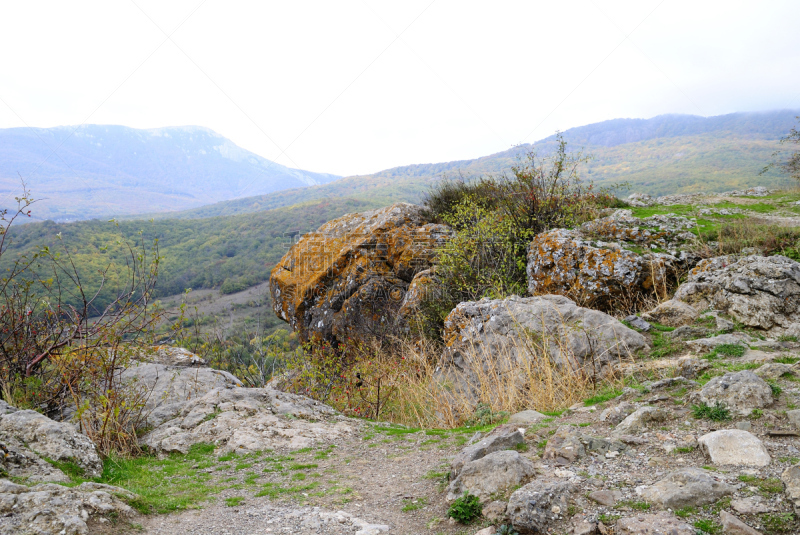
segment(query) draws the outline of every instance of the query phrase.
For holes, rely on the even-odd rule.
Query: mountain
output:
[[[684,115],[663,115],[648,119],[616,119],[570,129],[562,134],[572,150],[580,149],[594,158],[579,168],[581,176],[602,187],[627,182],[633,190],[653,194],[725,191],[753,185],[778,186],[787,185],[787,180],[776,172],[761,176],[759,172],[771,159],[771,155],[779,146],[779,139],[791,129],[800,110],[780,110],[768,112],[738,113],[712,117]],[[520,156],[532,150],[545,157],[555,145],[555,135],[531,144],[527,144],[477,159],[397,167],[369,175],[347,177],[333,183],[238,199],[173,214],[165,213],[160,217],[193,218],[248,213],[301,203],[341,197],[390,203],[398,201],[419,202],[430,185],[443,176],[475,176],[507,172]]]
[[[35,205],[34,215],[39,219],[62,221],[127,216],[189,209],[249,195],[261,195],[281,190],[328,183],[337,180],[339,176],[294,169],[277,164],[242,148],[210,129],[191,126],[144,130],[112,125],[83,125],[48,128],[18,128],[0,129],[0,194],[5,200],[20,193],[20,177],[25,180],[34,197],[41,200]]]

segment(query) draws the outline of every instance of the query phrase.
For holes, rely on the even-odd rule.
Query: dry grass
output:
[[[777,225],[761,219],[753,218],[746,218],[733,220],[719,227],[716,231],[705,236],[697,251],[700,255],[707,258],[728,254],[741,254],[743,250],[752,249],[755,254],[769,255],[774,254],[781,254],[797,259],[800,255],[800,228]]]

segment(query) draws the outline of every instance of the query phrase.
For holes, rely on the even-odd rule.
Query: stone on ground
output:
[[[720,519],[722,523],[724,533],[727,535],[762,535],[762,533],[746,524],[735,516],[723,510],[720,513]]]
[[[725,496],[733,493],[736,489],[703,469],[697,468],[685,468],[671,473],[652,485],[644,489],[641,493],[642,498],[651,503],[658,504],[665,508],[676,509],[690,506],[697,507],[715,502]]]
[[[699,316],[698,311],[693,307],[683,302],[672,299],[660,304],[653,309],[643,314],[642,317],[646,320],[672,327],[679,327],[690,324],[696,320]]]
[[[522,485],[535,475],[535,468],[531,461],[512,450],[513,451],[497,451],[489,454],[479,459],[465,464],[461,469],[456,479],[451,482],[448,488],[447,501],[454,501],[466,492],[476,496],[483,502],[491,501],[492,497],[503,494],[511,489]]]
[[[795,429],[800,430],[800,409],[793,410],[787,411],[787,416],[790,423]]]
[[[783,471],[781,478],[784,484],[784,491],[788,499],[794,505],[794,509],[796,513],[800,514],[800,464],[797,464]]]
[[[725,375],[712,378],[700,391],[693,395],[692,399],[698,402],[705,403],[710,406],[715,406],[718,402],[733,412],[743,415],[749,415],[755,409],[767,407],[773,403],[773,397],[772,390],[769,384],[750,370],[746,370],[734,373],[726,373]]]
[[[613,425],[617,425],[631,414],[636,411],[637,407],[629,402],[623,402],[618,405],[604,409],[600,416],[600,421],[607,422]]]
[[[781,363],[768,363],[753,371],[755,374],[762,378],[776,380],[784,376],[792,376],[796,375],[797,367]]]
[[[751,337],[744,333],[729,333],[707,338],[703,338],[687,341],[686,344],[695,351],[700,352],[708,352],[721,345],[741,345],[746,348],[749,341],[753,341]]]
[[[624,419],[614,430],[614,435],[618,436],[626,434],[637,434],[641,431],[645,430],[648,424],[652,422],[659,422],[664,421],[669,417],[669,413],[663,409],[650,406],[645,406],[639,408]]]
[[[629,517],[621,519],[616,523],[616,529],[615,533],[618,535],[696,535],[696,529],[667,512],[662,512],[655,514],[640,515],[633,517]]]
[[[769,465],[771,458],[764,444],[755,436],[747,431],[735,429],[727,429],[712,432],[702,436],[697,440],[703,450],[714,465],[730,465],[760,467]]]
[[[603,506],[612,507],[622,498],[622,493],[617,490],[599,490],[588,493],[588,496],[591,500]]]
[[[731,500],[731,507],[738,513],[746,515],[750,515],[764,513],[774,511],[773,507],[765,504],[760,496],[752,496],[744,498]]]
[[[456,478],[465,464],[479,459],[493,452],[512,449],[519,445],[524,443],[524,435],[516,425],[505,424],[496,427],[485,437],[478,442],[465,447],[459,453],[454,459],[451,464],[450,476],[451,480]]]
[[[537,423],[546,417],[546,416],[534,410],[526,410],[514,414],[510,416],[507,422],[509,424],[528,426]]]
[[[546,533],[549,527],[557,521],[568,517],[569,496],[572,489],[571,483],[565,482],[533,481],[514,492],[510,497],[507,510],[507,516],[515,529],[521,533]]]

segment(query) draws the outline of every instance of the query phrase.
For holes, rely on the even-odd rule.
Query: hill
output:
[[[0,129],[0,194],[7,198],[20,193],[20,175],[40,200],[35,211],[36,218],[62,221],[104,218],[189,209],[250,194],[262,195],[285,189],[328,183],[339,178],[335,175],[316,173],[282,166],[244,149],[210,129],[190,126],[141,130],[122,126],[84,125],[76,127]]]
[[[758,175],[778,145],[778,140],[788,132],[800,110],[780,110],[771,112],[741,113],[712,117],[664,115],[648,119],[615,119],[567,130],[563,134],[572,150],[582,149],[594,158],[580,169],[582,177],[601,185],[629,182],[634,190],[655,195],[668,193],[719,192],[755,185],[775,186],[787,184],[779,174]],[[507,171],[519,156],[531,150],[545,156],[554,146],[555,135],[531,144],[521,145],[502,152],[471,160],[403,166],[368,175],[348,177],[329,184],[289,190],[217,203],[213,205],[159,217],[193,218],[254,212],[316,200],[340,197],[379,200],[386,204],[399,201],[418,202],[430,184],[442,176],[495,174]]]

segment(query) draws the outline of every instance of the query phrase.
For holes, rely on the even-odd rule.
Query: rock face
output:
[[[746,326],[761,329],[775,336],[781,335],[794,336],[800,335],[800,263],[782,256],[750,256],[742,258],[723,256],[701,261],[690,273],[687,281],[678,288],[673,300],[689,303],[697,312],[710,308],[727,313]]]
[[[773,403],[773,395],[770,385],[750,370],[746,370],[735,373],[727,373],[723,376],[713,378],[697,393],[692,398],[712,406],[719,402],[730,410],[747,416],[753,409],[767,407]]]
[[[135,495],[121,488],[95,483],[84,483],[74,488],[70,488],[54,484],[42,484],[31,487],[16,484],[9,481],[0,479],[0,535],[84,535],[88,533],[87,521],[91,517],[106,515],[117,517],[131,517],[134,511],[119,498],[121,497],[132,499]]]
[[[447,501],[453,501],[462,496],[465,491],[477,496],[482,502],[488,502],[496,495],[506,492],[527,482],[536,473],[533,463],[515,451],[496,451],[474,461],[467,463],[463,466],[455,480],[451,482],[448,488]]]
[[[619,520],[616,525],[616,529],[615,533],[622,535],[696,535],[697,530],[685,522],[681,521],[671,514],[665,512],[661,512],[657,514],[650,514],[624,518]]]
[[[715,465],[734,465],[760,467],[766,466],[772,461],[766,448],[759,439],[747,431],[735,429],[727,429],[709,433],[700,437],[698,441],[702,449]]]
[[[571,484],[567,482],[555,482],[533,481],[514,492],[510,497],[506,513],[511,522],[514,529],[523,534],[547,533],[548,527],[554,522],[565,517],[568,510],[568,502],[571,489]]]
[[[350,336],[359,337],[366,334],[383,332],[392,327],[410,284],[418,273],[430,267],[434,248],[448,239],[451,231],[447,226],[427,223],[420,207],[404,203],[398,203],[388,207],[358,214],[350,214],[326,223],[316,231],[305,235],[289,250],[271,272],[270,289],[275,313],[299,332],[303,341],[313,337],[331,340],[342,340]],[[404,310],[409,313],[410,304]]]
[[[9,455],[5,461],[7,471],[12,475],[27,478],[31,481],[64,481],[68,480],[62,472],[46,463],[41,457],[46,457],[55,461],[66,461],[76,463],[88,478],[99,477],[103,469],[103,464],[91,440],[76,429],[72,424],[54,421],[39,413],[29,410],[19,410],[0,416],[0,442],[4,443],[9,450]]]
[[[617,320],[602,312],[580,307],[565,297],[556,295],[524,298],[514,296],[501,300],[484,299],[480,301],[460,303],[445,319],[444,339],[446,346],[441,363],[443,375],[456,384],[456,388],[466,390],[477,388],[480,380],[479,373],[508,374],[522,385],[527,384],[529,367],[537,360],[537,356],[546,353],[560,367],[582,368],[590,374],[603,375],[610,373],[621,359],[626,359],[647,346],[644,336],[626,327]]]
[[[522,432],[514,425],[499,425],[494,429],[483,439],[462,449],[452,462],[450,476],[452,480],[457,477],[464,465],[482,458],[487,455],[496,451],[509,450],[519,445],[524,443],[524,437]]]
[[[734,492],[736,488],[714,478],[714,477],[706,471],[698,468],[685,468],[671,473],[653,485],[644,489],[641,495],[646,501],[658,504],[666,508],[677,509],[690,506],[697,507],[715,502],[721,498]]]
[[[618,244],[594,241],[586,238],[579,230],[556,229],[536,236],[529,246],[527,267],[528,289],[532,295],[555,294],[564,295],[595,308],[605,310],[611,309],[616,300],[661,295],[666,292],[670,278],[674,276],[678,260],[670,255],[658,253],[640,255],[622,248]]]
[[[313,444],[331,442],[351,432],[352,428],[340,421],[336,421],[335,411],[327,406],[307,398],[270,389],[245,388],[214,389],[203,396],[180,404],[172,404],[175,411],[172,417],[148,433],[141,442],[156,451],[187,453],[192,445],[202,442],[217,444],[219,452],[251,452],[284,447],[295,449],[309,447]]]

